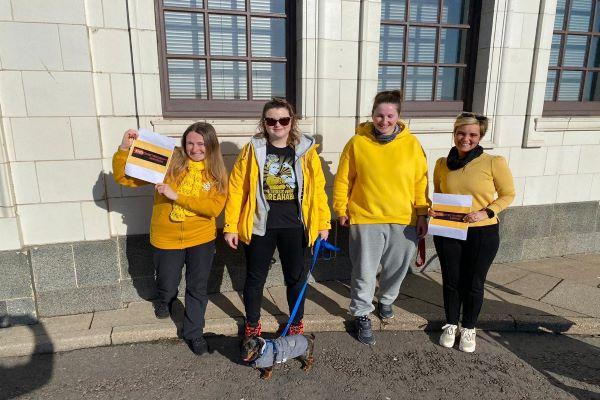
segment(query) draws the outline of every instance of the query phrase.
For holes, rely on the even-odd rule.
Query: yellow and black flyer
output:
[[[125,168],[125,173],[129,176],[153,183],[162,183],[166,174],[173,152],[175,145],[175,141],[171,138],[150,131],[145,129],[138,129],[139,136],[133,143],[130,149]]]

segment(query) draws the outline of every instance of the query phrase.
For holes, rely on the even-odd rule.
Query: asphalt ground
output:
[[[571,336],[541,333],[479,332],[477,353],[468,354],[436,345],[439,333],[383,331],[377,334],[377,344],[372,348],[358,343],[348,332],[316,333],[316,364],[310,372],[303,372],[295,359],[277,366],[270,381],[259,380],[259,372],[243,364],[239,358],[239,337],[217,336],[209,338],[210,353],[198,358],[179,340],[85,349],[62,353],[0,359],[0,399],[7,399],[260,399],[575,399],[600,399],[600,336]]]

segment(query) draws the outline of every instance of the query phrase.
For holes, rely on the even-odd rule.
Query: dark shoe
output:
[[[165,319],[170,317],[170,313],[168,304],[160,302],[158,302],[154,304],[154,309],[155,317],[159,319]]]
[[[378,303],[378,309],[379,317],[382,319],[390,319],[394,318],[394,312],[392,306],[393,305],[387,305],[380,303]]]
[[[199,356],[200,356],[207,352],[208,350],[208,346],[206,341],[203,337],[199,337],[190,340],[189,343],[190,349],[191,347],[192,352]]]
[[[368,316],[362,316],[356,318],[355,323],[357,335],[357,339],[362,343],[368,345],[374,345],[376,342],[372,329],[371,321]]]

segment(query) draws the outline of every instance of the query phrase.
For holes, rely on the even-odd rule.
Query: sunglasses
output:
[[[470,112],[464,112],[460,114],[459,117],[464,118],[474,118],[479,121],[487,121],[488,119],[486,116],[480,115]]]
[[[271,127],[275,126],[278,122],[281,126],[287,126],[290,122],[291,121],[291,117],[286,117],[278,119],[270,118],[269,119],[268,117],[264,119],[267,126],[271,126]]]

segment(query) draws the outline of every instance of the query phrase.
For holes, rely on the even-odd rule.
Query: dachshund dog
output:
[[[314,362],[313,351],[314,353],[314,341],[315,337],[312,333],[311,335],[292,335],[272,340],[264,339],[261,337],[252,336],[243,338],[241,346],[241,356],[242,360],[248,363],[254,368],[260,370],[261,374],[261,378],[267,380],[271,378],[274,364],[283,363],[292,358],[298,359],[302,364],[303,371],[309,371]]]

